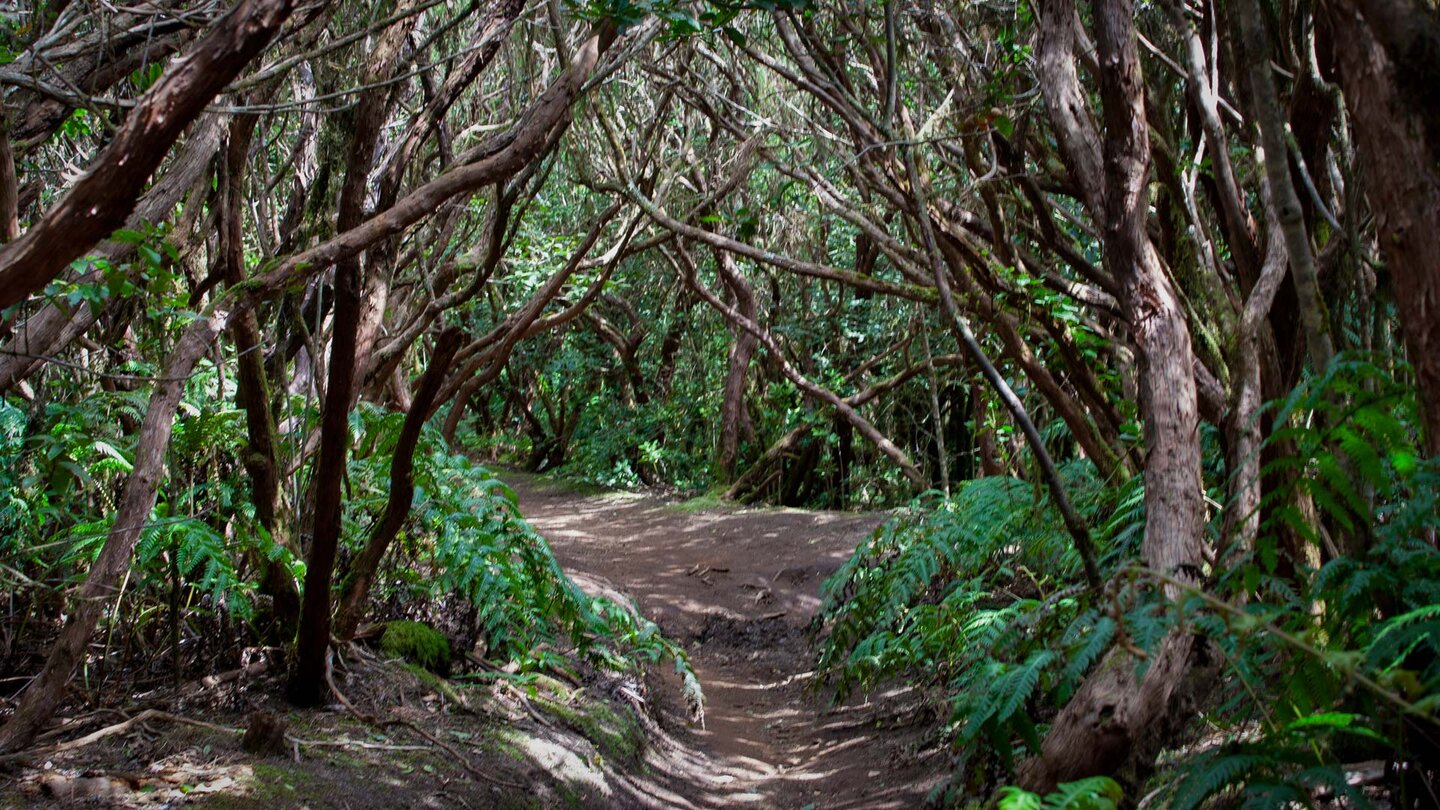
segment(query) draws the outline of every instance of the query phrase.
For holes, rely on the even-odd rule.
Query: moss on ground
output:
[[[719,510],[734,510],[736,504],[723,498],[723,490],[712,490],[670,506],[673,511],[684,513],[695,513]]]
[[[593,743],[601,755],[607,760],[628,767],[637,767],[642,763],[646,739],[645,732],[634,718],[602,701],[582,701],[580,705],[568,704],[543,698],[538,701],[549,712],[559,718],[569,727]]]
[[[400,658],[439,675],[447,675],[450,668],[452,653],[448,638],[438,631],[423,623],[411,621],[393,621],[387,624],[380,643],[381,650],[389,656]]]

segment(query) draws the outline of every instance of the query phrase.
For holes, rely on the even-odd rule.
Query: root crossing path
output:
[[[525,516],[550,542],[559,559],[584,587],[596,592],[618,591],[634,600],[644,614],[687,648],[706,695],[704,729],[686,724],[675,677],[668,675],[650,691],[660,709],[661,727],[643,775],[626,779],[618,807],[908,808],[921,806],[927,793],[944,779],[947,756],[933,745],[932,721],[915,694],[900,689],[833,707],[824,695],[807,690],[815,660],[805,630],[820,604],[819,586],[883,518],[874,515],[720,508],[693,512],[657,496],[627,493],[581,495],[534,477],[509,475]]]

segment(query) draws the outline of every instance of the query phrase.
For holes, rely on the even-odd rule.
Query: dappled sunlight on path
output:
[[[534,477],[506,475],[519,494],[524,515],[551,543],[557,556],[587,590],[624,592],[668,635],[685,645],[706,693],[705,727],[695,728],[685,723],[674,675],[654,687],[662,730],[648,752],[645,777],[627,780],[628,800],[639,806],[697,808],[748,807],[915,808],[945,776],[946,756],[933,748],[917,694],[903,689],[840,706],[829,706],[825,695],[807,691],[815,661],[804,631],[820,605],[819,584],[842,564],[859,541],[881,521],[881,516],[810,512],[788,509],[687,511],[659,497],[629,493],[581,495]]]

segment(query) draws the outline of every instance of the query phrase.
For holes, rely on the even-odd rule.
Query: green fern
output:
[[[1123,797],[1122,788],[1112,779],[1100,776],[1059,784],[1054,792],[1042,796],[1011,785],[1000,789],[998,805],[999,810],[1116,810]]]
[[[519,514],[516,494],[488,470],[464,456],[449,453],[437,431],[427,430],[416,453],[414,508],[397,544],[392,566],[381,572],[374,599],[381,604],[398,588],[408,602],[433,603],[455,595],[477,607],[479,630],[493,656],[517,662],[523,671],[568,666],[553,650],[570,646],[588,662],[613,670],[630,671],[668,657],[681,675],[686,697],[697,717],[703,716],[703,693],[683,649],[664,636],[632,607],[585,594],[564,572],[545,541]],[[394,415],[364,404],[352,414],[352,430],[365,438],[350,461],[351,496],[346,505],[347,542],[358,543],[388,499],[388,468],[400,422]]]

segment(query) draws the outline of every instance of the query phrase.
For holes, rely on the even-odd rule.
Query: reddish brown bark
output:
[[[1330,20],[1342,87],[1352,123],[1366,195],[1377,216],[1378,242],[1391,275],[1409,359],[1416,370],[1426,434],[1426,447],[1431,456],[1440,455],[1440,140],[1440,115],[1433,95],[1440,84],[1440,42],[1432,12],[1427,27],[1413,5],[1403,0],[1365,0],[1359,4],[1363,19],[1349,0],[1339,0],[1331,6]],[[1427,104],[1423,92],[1432,94]]]
[[[0,309],[11,306],[43,288],[77,258],[124,223],[145,184],[183,130],[226,85],[268,45],[295,6],[294,0],[242,0],[143,97],[87,172],[45,216],[17,240],[0,250]]]
[[[14,159],[14,154],[8,132],[0,125],[0,243],[11,243],[20,236],[18,218],[19,192]]]
[[[325,662],[329,647],[331,624],[331,584],[341,531],[344,478],[350,438],[349,413],[352,406],[358,341],[362,315],[360,258],[357,251],[336,262],[334,272],[334,310],[327,386],[322,410],[319,455],[316,463],[312,541],[306,557],[306,573],[296,645],[295,665],[287,686],[287,699],[299,706],[316,706],[325,696]],[[389,104],[389,87],[382,86],[366,91],[356,109],[346,163],[346,172],[337,207],[336,230],[343,233],[356,229],[363,220],[368,177]],[[394,73],[401,43],[416,20],[412,16],[407,23],[388,28],[376,46],[366,78],[368,84],[375,85]]]
[[[89,305],[73,308],[51,301],[17,327],[15,334],[0,351],[0,393],[6,392],[41,366],[46,358],[54,355],[90,328],[98,315]],[[225,116],[211,114],[201,118],[186,139],[186,143],[159,181],[154,184],[139,201],[124,226],[133,228],[165,220],[176,206],[207,172],[220,146],[225,129]],[[118,265],[135,251],[136,246],[128,242],[103,241],[95,252],[97,257]],[[79,279],[78,283],[96,283],[102,276],[97,270]]]
[[[362,550],[352,564],[340,597],[333,634],[341,640],[350,640],[364,614],[376,571],[387,550],[410,514],[414,492],[414,456],[423,427],[434,407],[435,401],[461,342],[462,334],[458,329],[449,329],[440,336],[420,381],[395,446],[390,467],[390,490],[384,515],[369,536]]]

